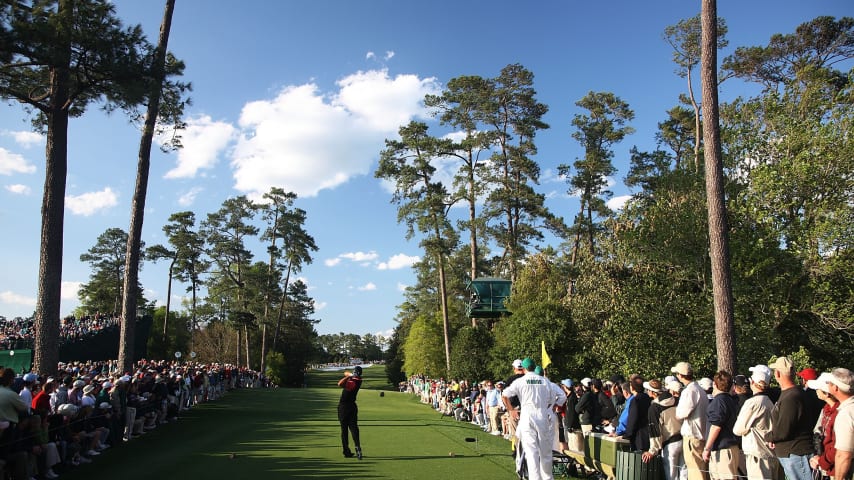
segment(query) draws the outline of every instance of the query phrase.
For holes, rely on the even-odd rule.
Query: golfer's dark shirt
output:
[[[358,392],[361,386],[362,380],[360,377],[353,375],[346,379],[342,386],[342,394],[339,403],[355,403]]]

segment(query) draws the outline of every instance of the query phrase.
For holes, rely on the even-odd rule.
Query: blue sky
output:
[[[556,165],[572,162],[584,152],[571,137],[571,119],[580,110],[573,104],[590,91],[613,91],[635,109],[635,133],[615,148],[614,206],[631,193],[623,186],[629,148],[653,149],[656,126],[687,86],[674,72],[670,47],[661,39],[664,28],[699,12],[699,1],[665,0],[652,2],[508,1],[261,1],[177,0],[169,49],[187,63],[185,79],[194,85],[182,152],[153,154],[143,238],[148,245],[165,242],[161,227],[174,211],[193,210],[199,220],[217,209],[227,197],[243,194],[256,196],[276,186],[299,194],[297,206],[307,211],[307,229],[319,246],[314,262],[300,273],[317,303],[318,333],[387,333],[394,327],[395,308],[403,300],[401,289],[415,281],[409,266],[421,256],[417,239],[406,242],[387,188],[372,176],[384,141],[413,118],[432,122],[419,103],[426,93],[438,93],[449,79],[463,75],[497,76],[504,66],[518,62],[534,73],[538,100],[551,108],[544,119],[551,127],[536,136],[543,176],[538,191],[547,195],[547,205],[557,214],[571,220],[579,201],[567,193],[567,183],[556,176]],[[62,313],[70,313],[77,304],[76,289],[91,272],[78,258],[109,227],[128,229],[139,133],[122,115],[107,116],[92,107],[84,117],[70,121],[69,167],[65,222]],[[37,288],[41,197],[44,180],[44,138],[30,132],[28,117],[18,105],[0,105],[0,307],[0,314],[9,318],[33,314]],[[730,46],[719,55],[721,59],[738,46],[766,44],[772,33],[791,33],[797,25],[820,15],[854,15],[851,0],[721,0],[718,13],[728,21]],[[155,42],[163,8],[162,1],[122,0],[114,2],[126,24],[139,23]],[[146,263],[140,275],[147,297],[165,304],[166,265]],[[748,91],[742,83],[727,80],[720,89],[723,102]],[[264,256],[263,246],[252,245],[257,258]],[[173,289],[174,301],[180,301],[181,287]]]

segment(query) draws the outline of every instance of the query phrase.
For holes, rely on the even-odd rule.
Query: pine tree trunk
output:
[[[158,117],[162,86],[165,74],[166,53],[174,8],[175,0],[166,0],[166,4],[153,65],[153,83],[148,99],[148,105],[139,149],[137,175],[132,207],[127,249],[123,294],[122,317],[119,352],[119,365],[126,371],[132,369],[134,358],[135,321],[137,317],[138,279],[141,239],[149,173],[151,148],[155,126]]]
[[[692,80],[691,68],[688,68],[687,73],[687,77],[690,101],[695,114],[694,149],[693,147],[695,172],[699,174],[700,166],[701,127],[701,110],[695,99]],[[705,85],[703,85],[703,90],[705,93]],[[703,76],[701,72],[701,81]]]
[[[60,311],[62,271],[64,208],[67,168],[67,146],[68,112],[64,107],[68,94],[68,69],[56,68],[51,73],[51,96],[53,100],[48,117],[48,132],[46,148],[46,161],[44,190],[41,214],[42,218],[40,257],[38,283],[38,295],[34,325],[34,349],[33,368],[37,373],[48,375],[56,373],[59,359]]]
[[[59,346],[64,216],[64,202],[66,189],[69,91],[71,48],[67,35],[59,35],[58,40],[65,39],[66,43],[54,46],[58,55],[57,64],[50,71],[50,92],[49,110],[45,112],[47,119],[47,131],[45,177],[41,216],[40,250],[38,284],[38,295],[34,323],[34,347],[33,370],[44,375],[56,374],[59,358]],[[66,0],[58,4],[60,20],[68,32],[71,28],[73,6]]]
[[[251,368],[250,363],[250,355],[249,342],[248,325],[244,324],[244,335],[245,353],[246,367],[247,369]]]
[[[259,371],[264,375],[265,368],[265,364],[266,342],[266,328],[267,326],[265,322],[262,326],[261,352],[262,352],[260,363],[260,367]]]
[[[446,368],[449,373],[450,371],[451,362],[450,355],[450,327],[448,310],[445,273],[444,260],[440,253],[438,256],[438,268],[439,278],[441,311],[443,322],[444,343],[446,359]]]
[[[736,364],[733,301],[730,267],[730,255],[728,243],[728,225],[725,198],[719,119],[717,82],[717,21],[716,0],[702,0],[702,53],[701,66],[704,138],[705,142],[706,183],[713,291],[718,369],[734,373]]]
[[[167,286],[167,292],[166,307],[164,319],[163,332],[163,339],[164,353],[167,346],[168,332],[167,328],[171,304],[171,295],[173,272],[174,267],[175,263],[175,259],[173,259],[169,267],[169,276]]]

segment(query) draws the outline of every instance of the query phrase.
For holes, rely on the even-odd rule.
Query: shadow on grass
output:
[[[215,403],[208,403],[186,412],[177,422],[164,425],[138,439],[107,450],[90,464],[60,472],[63,480],[91,480],[92,476],[115,475],[121,480],[220,479],[264,478],[273,475],[279,478],[348,479],[368,478],[419,479],[497,476],[503,477],[512,472],[512,464],[506,442],[483,436],[475,426],[454,421],[450,418],[436,419],[433,410],[413,402],[411,396],[396,394],[359,396],[362,442],[367,456],[362,461],[342,456],[336,410],[340,390],[334,386],[340,373],[329,388],[324,388],[233,391]],[[464,438],[478,436],[479,442],[466,443]]]

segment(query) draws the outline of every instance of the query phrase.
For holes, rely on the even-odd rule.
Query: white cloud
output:
[[[361,262],[372,261],[378,258],[378,254],[374,251],[368,252],[360,252],[356,252],[344,253],[338,256],[344,259],[348,259],[355,262]]]
[[[365,252],[357,251],[359,252],[348,252],[340,254],[336,257],[327,259],[323,262],[326,266],[331,267],[337,266],[343,260],[349,260],[356,263],[360,263],[363,265],[368,265],[376,260],[379,256],[375,251]]]
[[[253,197],[259,197],[273,186],[297,193],[301,197],[316,196],[320,190],[335,188],[355,176],[368,174],[386,138],[395,135],[398,128],[417,116],[427,116],[421,102],[426,93],[437,93],[441,89],[434,78],[422,79],[414,75],[401,75],[391,78],[386,70],[371,70],[350,75],[338,81],[338,92],[325,94],[314,84],[284,87],[274,99],[250,102],[243,107],[239,122],[242,132],[232,153],[232,164],[236,189]]]
[[[386,51],[386,54],[384,58],[385,60],[389,60],[395,56],[395,52],[393,51]]]
[[[26,195],[30,195],[31,191],[30,187],[22,184],[14,184],[10,185],[6,185],[4,188],[8,191],[15,194]]]
[[[619,196],[611,198],[606,204],[610,209],[615,211],[622,210],[628,200],[632,199],[631,195],[622,195],[624,196]]]
[[[315,302],[314,307],[315,307],[315,311],[319,311],[325,309],[328,305],[328,303],[326,302]]]
[[[378,270],[396,270],[409,267],[420,261],[420,256],[410,256],[403,254],[398,254],[389,258],[388,262],[381,262],[378,266]]]
[[[357,287],[357,290],[362,291],[373,291],[377,289],[377,287],[374,283],[370,282],[368,282],[368,283],[362,286]]]
[[[117,205],[117,196],[109,186],[103,190],[98,192],[90,192],[75,196],[66,196],[65,201],[65,205],[73,214],[87,216],[91,216],[97,212]]]
[[[61,299],[68,300],[78,300],[78,292],[82,285],[82,282],[76,281],[62,281],[61,284]]]
[[[400,292],[405,292],[406,290],[409,286],[405,284],[401,283],[397,283],[397,290]]]
[[[193,187],[188,191],[179,196],[178,201],[179,205],[186,207],[191,205],[195,202],[196,196],[204,190],[200,187]]]
[[[374,130],[381,132],[396,132],[400,126],[405,125],[414,116],[425,118],[429,116],[425,107],[421,104],[425,95],[429,93],[437,94],[441,90],[435,78],[422,79],[415,75],[399,75],[391,79],[385,69],[360,72],[350,75],[337,82],[339,90],[332,103],[343,108],[353,116],[352,120],[358,123],[364,122]]]
[[[11,175],[17,173],[33,173],[36,171],[36,167],[28,163],[22,155],[11,152],[1,147],[0,148],[0,175]]]
[[[178,150],[177,166],[165,174],[164,178],[170,179],[181,178],[194,178],[200,170],[212,168],[216,163],[219,156],[236,137],[236,128],[229,123],[218,121],[213,121],[210,116],[203,115],[188,120],[186,129],[180,132],[182,148]],[[157,142],[163,144],[165,138],[159,138]]]
[[[36,299],[32,297],[29,297],[15,293],[11,291],[0,292],[0,302],[16,305],[35,306],[36,302]]]
[[[28,131],[9,131],[7,130],[2,133],[7,136],[11,136],[17,144],[25,148],[29,148],[35,145],[42,144],[45,140],[45,136],[36,132]]]
[[[377,57],[373,51],[368,51],[365,58],[368,59],[373,59]]]

